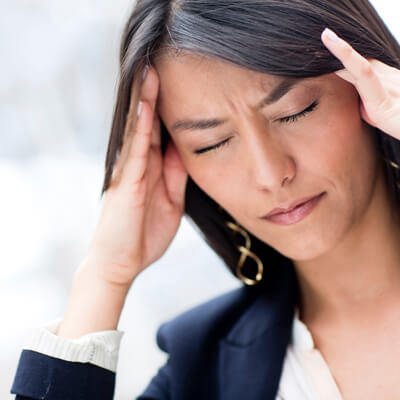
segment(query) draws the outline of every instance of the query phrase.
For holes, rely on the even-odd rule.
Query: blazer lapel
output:
[[[290,340],[294,311],[294,305],[297,294],[297,282],[292,262],[285,258],[283,263],[279,267],[279,272],[268,289],[261,291],[255,300],[235,324],[226,336],[219,342],[219,398],[225,400],[275,400],[278,388],[287,346]]]

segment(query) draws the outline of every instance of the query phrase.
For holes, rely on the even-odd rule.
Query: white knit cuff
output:
[[[75,339],[71,339],[60,337],[55,334],[63,318],[58,318],[47,323],[37,328],[24,349],[31,350],[45,354],[49,356],[69,361],[93,364],[111,371],[116,372],[118,360],[118,354],[121,340],[124,332],[117,330],[109,330],[87,334]]]

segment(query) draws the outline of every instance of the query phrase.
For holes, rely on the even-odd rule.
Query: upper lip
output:
[[[310,200],[322,194],[321,192],[320,194],[301,198],[298,199],[289,203],[282,204],[281,206],[273,209],[267,214],[263,218],[269,217],[273,215],[285,212],[288,212],[292,210],[297,206]]]

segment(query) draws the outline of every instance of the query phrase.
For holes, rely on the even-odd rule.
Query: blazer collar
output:
[[[258,294],[256,298],[230,330],[219,345],[220,398],[224,400],[275,400],[278,388],[287,346],[290,339],[295,308],[295,303],[298,289],[296,276],[292,262],[284,257],[273,280],[269,286]]]

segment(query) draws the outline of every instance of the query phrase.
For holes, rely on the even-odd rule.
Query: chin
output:
[[[308,238],[306,234],[302,234],[300,239],[288,240],[284,240],[280,241],[278,246],[270,245],[273,247],[280,253],[286,257],[294,261],[310,261],[318,258],[329,251],[332,247],[326,241],[321,238],[321,236],[317,237],[314,235]]]

